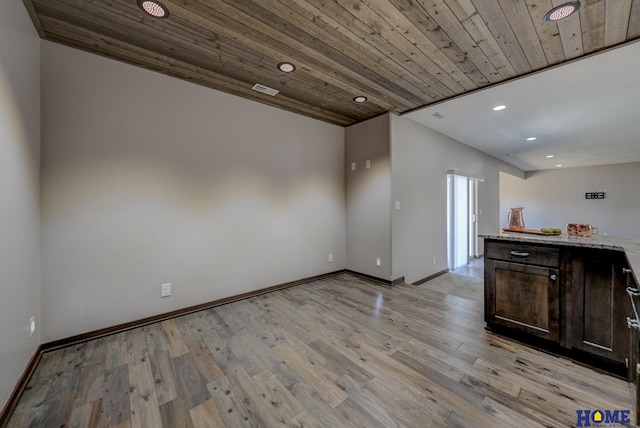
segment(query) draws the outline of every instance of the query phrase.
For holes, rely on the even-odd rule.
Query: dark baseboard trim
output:
[[[97,330],[46,343],[41,346],[42,352],[48,352],[68,346],[77,344],[101,337],[110,335],[154,323],[170,319],[198,311],[249,298],[318,280],[332,277],[344,273],[344,270],[339,270],[277,285],[224,298],[153,316]]]
[[[0,412],[0,428],[4,428],[8,423],[9,419],[16,407],[20,398],[22,395],[33,373],[42,356],[42,347],[38,346],[31,358],[28,364],[24,370],[7,402]]]
[[[373,282],[383,284],[389,286],[393,286],[405,283],[404,282],[404,276],[392,281],[383,279],[366,274],[346,269],[344,272],[361,278]]]
[[[404,284],[405,282],[405,277],[403,276],[391,281],[391,286],[395,286],[397,285]]]
[[[413,283],[411,284],[414,285],[420,285],[428,281],[445,274],[449,272],[449,269],[445,269],[420,280]]]

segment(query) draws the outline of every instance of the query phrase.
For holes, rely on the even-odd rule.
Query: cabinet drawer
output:
[[[559,248],[554,247],[525,244],[498,242],[490,242],[485,241],[485,258],[542,266],[553,267],[559,267],[560,263],[560,259]]]

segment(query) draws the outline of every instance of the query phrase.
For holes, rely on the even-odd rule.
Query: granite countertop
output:
[[[529,243],[533,243],[555,245],[566,247],[576,247],[602,249],[623,251],[626,255],[629,266],[632,270],[636,283],[640,285],[640,238],[605,236],[596,235],[591,237],[570,236],[565,233],[556,236],[548,235],[536,235],[513,232],[500,232],[493,234],[479,234],[479,238]]]

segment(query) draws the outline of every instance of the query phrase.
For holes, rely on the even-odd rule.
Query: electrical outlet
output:
[[[381,266],[381,258],[376,258],[376,267],[380,268]]]
[[[333,253],[329,253],[328,256],[328,261],[329,263],[333,263]]]
[[[161,285],[161,298],[167,297],[171,296],[171,283],[166,283]]]
[[[29,320],[28,329],[30,339],[35,333],[36,329],[36,325],[35,316],[31,316]]]

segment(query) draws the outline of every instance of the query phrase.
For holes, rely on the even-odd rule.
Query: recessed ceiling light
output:
[[[499,105],[492,108],[494,109],[492,110],[497,111],[503,110],[507,107],[504,105]]]
[[[296,66],[292,63],[288,62],[280,62],[277,66],[279,70],[286,73],[290,73],[296,70]]]
[[[579,9],[580,5],[580,1],[571,1],[555,7],[545,14],[544,21],[549,22],[553,22],[561,20],[566,18],[574,13]]]
[[[529,141],[533,141],[536,140],[536,137],[530,137],[525,140]]]
[[[367,101],[367,97],[363,96],[357,96],[353,98],[353,101],[357,103],[363,103]]]
[[[505,156],[511,157],[512,155],[512,153],[506,153]]]
[[[166,18],[169,16],[169,12],[167,8],[163,4],[156,0],[137,0],[137,4],[143,11],[152,16],[158,18]]]
[[[553,155],[546,155],[546,158],[552,158],[555,156]]]
[[[560,164],[557,164],[554,166],[558,167],[562,167],[564,165]]]

